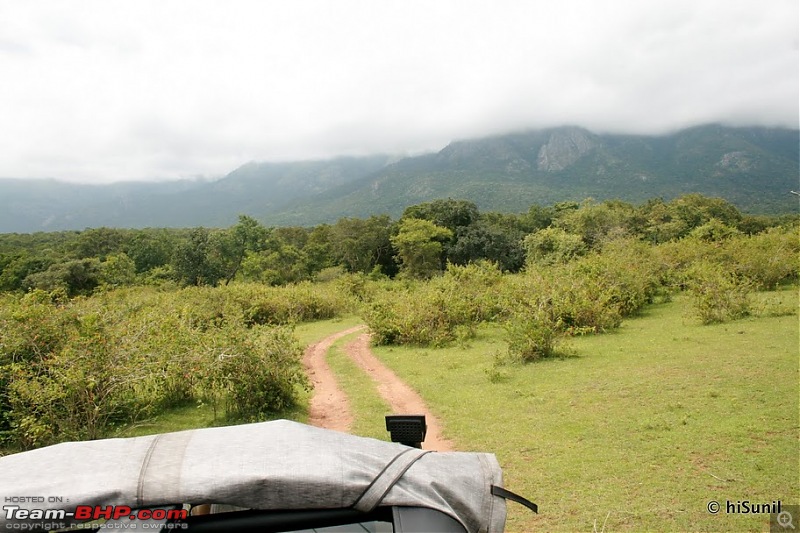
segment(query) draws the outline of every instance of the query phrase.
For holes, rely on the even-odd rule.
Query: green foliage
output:
[[[238,284],[222,288],[194,287],[168,292],[140,288],[111,290],[86,298],[69,300],[65,293],[35,291],[20,297],[6,297],[0,311],[0,441],[13,448],[31,448],[63,440],[97,438],[167,407],[201,401],[211,404],[220,416],[236,419],[253,420],[284,409],[296,402],[298,389],[306,383],[300,364],[301,349],[288,328],[257,324],[257,319],[269,324],[333,316],[349,303],[333,290],[312,290],[310,284],[280,288]],[[267,311],[264,304],[268,300],[275,305]],[[255,305],[262,314],[254,317]]]
[[[401,219],[416,219],[429,221],[440,227],[448,228],[454,235],[459,228],[471,226],[479,220],[478,208],[473,202],[449,198],[436,200],[411,206],[405,209]]]
[[[709,242],[714,242],[726,240],[740,233],[736,228],[727,225],[716,218],[713,218],[702,225],[695,228],[691,231],[689,235],[694,238]]]
[[[303,351],[289,328],[255,328],[251,334],[233,327],[223,332],[224,345],[215,347],[217,355],[207,378],[214,393],[223,397],[227,416],[239,420],[257,421],[270,414],[294,405],[297,386],[308,386],[300,364]]]
[[[308,282],[272,288],[254,284],[232,284],[228,292],[233,302],[242,310],[244,323],[248,325],[262,325],[267,324],[278,325],[331,318],[338,316],[349,310],[352,304],[347,297],[329,285],[314,285]]]
[[[715,263],[703,261],[693,265],[689,274],[689,289],[694,299],[694,310],[703,324],[720,323],[745,317],[751,314],[751,303],[750,296],[752,289],[752,285],[748,280],[737,277],[734,273]]]
[[[190,234],[188,240],[177,246],[172,262],[177,279],[185,285],[208,285],[215,286],[225,274],[224,267],[218,260],[218,254],[216,248],[224,243],[214,241],[209,230],[205,228],[195,228]]]
[[[353,218],[342,218],[333,225],[330,230],[330,246],[333,259],[341,264],[350,272],[370,272],[377,265],[388,268],[392,261],[390,237],[391,231],[391,222],[389,216],[372,216],[365,220]]]
[[[769,290],[777,288],[781,284],[796,281],[800,272],[800,239],[797,226],[781,228],[771,228],[760,234],[729,240],[724,245],[727,253],[735,258],[733,269],[738,275],[751,281],[758,290]]]
[[[558,335],[557,326],[547,309],[539,308],[532,312],[528,310],[514,314],[505,324],[507,348],[507,360],[524,363],[529,363],[550,357],[555,354],[555,345]]]
[[[796,226],[770,228],[762,233],[754,235],[744,235],[735,233],[719,241],[708,242],[697,235],[660,245],[654,249],[669,271],[670,283],[679,288],[686,287],[692,277],[694,265],[698,263],[712,263],[727,271],[749,281],[758,290],[773,289],[779,285],[797,280],[800,263],[800,245]]]
[[[103,227],[86,229],[80,233],[74,243],[74,252],[77,258],[96,258],[102,261],[108,256],[122,251],[125,236],[123,231],[118,229]]]
[[[29,275],[44,271],[55,262],[52,258],[43,256],[37,257],[32,257],[28,251],[9,253],[0,255],[0,291],[14,291],[23,289],[24,285],[24,281]]]
[[[476,261],[487,260],[497,263],[503,271],[517,272],[524,264],[524,250],[521,243],[523,235],[520,231],[506,229],[496,225],[492,225],[482,222],[478,222],[469,226],[457,228],[453,242],[445,244],[444,251],[447,260],[455,264],[464,265]]]
[[[131,238],[129,243],[126,247],[126,254],[134,261],[136,272],[141,273],[147,272],[157,268],[165,266],[169,262],[175,243],[175,237],[173,233],[166,230],[151,230],[149,231],[140,231]]]
[[[400,290],[385,290],[374,295],[363,311],[364,317],[372,332],[374,341],[378,344],[406,344],[438,346],[470,337],[479,322],[494,320],[500,312],[497,301],[493,300],[493,293],[502,282],[502,274],[496,265],[489,263],[480,263],[463,267],[450,265],[444,275],[426,282],[418,282]]]
[[[23,280],[22,284],[25,289],[38,289],[46,291],[63,290],[70,296],[85,295],[91,294],[94,289],[100,284],[100,267],[98,259],[91,258],[87,259],[72,260],[54,264],[44,271],[30,274]]]
[[[709,223],[713,220],[717,221],[717,225],[709,227],[706,231],[701,233],[707,233],[715,227],[719,228],[718,224],[735,229],[742,220],[742,216],[733,205],[720,198],[711,198],[696,194],[689,194],[677,198],[669,203],[665,203],[661,200],[651,200],[639,209],[638,216],[642,219],[640,231],[647,240],[654,243],[660,243],[681,238],[690,234],[694,229]]]
[[[136,275],[136,267],[134,262],[125,252],[120,254],[108,256],[104,262],[100,264],[99,280],[101,285],[107,288],[113,288],[131,285],[134,283]]]
[[[564,210],[559,214],[554,222],[555,227],[564,229],[568,234],[579,235],[588,248],[598,246],[607,235],[622,235],[630,233],[635,215],[635,208],[630,204],[619,201],[609,201],[597,204],[588,199],[577,209]]]
[[[309,278],[310,274],[307,257],[305,253],[292,245],[286,244],[276,244],[273,248],[257,253],[248,252],[242,264],[241,270],[243,279],[247,281],[256,281],[272,285],[284,285],[290,283],[295,283]]]
[[[568,233],[563,229],[555,227],[549,227],[530,234],[524,238],[523,245],[525,249],[527,261],[533,264],[548,265],[567,262],[586,253],[587,247],[580,235]]]
[[[427,220],[411,218],[406,218],[400,221],[398,234],[391,237],[392,244],[397,250],[397,254],[401,262],[402,272],[413,278],[429,278],[442,269],[442,241],[451,238],[453,234],[451,230],[439,226]]]

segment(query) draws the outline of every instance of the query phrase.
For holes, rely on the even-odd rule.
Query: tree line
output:
[[[138,285],[215,286],[236,280],[278,285],[317,279],[329,279],[346,272],[390,277],[429,278],[444,271],[448,265],[466,265],[479,260],[493,261],[503,272],[518,272],[530,261],[553,261],[561,257],[578,256],[598,247],[609,236],[630,236],[652,244],[668,242],[692,234],[711,240],[734,234],[756,234],[769,227],[788,223],[797,216],[774,217],[745,215],[724,200],[691,193],[668,202],[657,198],[640,205],[617,201],[562,202],[551,206],[531,206],[527,212],[516,214],[482,212],[470,201],[450,199],[437,200],[408,207],[397,221],[384,214],[363,218],[342,218],[335,223],[306,227],[266,227],[250,216],[241,215],[237,223],[229,228],[153,229],[90,228],[83,231],[0,235],[0,291],[63,290],[69,297],[90,294],[99,288]]]

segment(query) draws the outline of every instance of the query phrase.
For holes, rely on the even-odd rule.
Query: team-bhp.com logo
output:
[[[133,520],[180,520],[188,518],[188,511],[183,509],[133,509],[128,506],[121,505],[113,506],[98,506],[80,505],[75,508],[74,512],[69,512],[63,509],[28,509],[13,505],[5,505],[3,509],[6,521],[56,521],[69,519],[77,521],[84,520],[88,521],[97,520],[118,520],[126,518]]]

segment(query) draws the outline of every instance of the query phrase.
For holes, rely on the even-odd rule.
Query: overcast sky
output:
[[[59,179],[92,182],[222,175],[249,161],[289,160],[375,153],[410,154],[441,149],[451,140],[532,128],[574,124],[599,132],[659,133],[702,123],[798,127],[799,72],[797,0],[396,0],[147,1],[143,0],[52,1],[4,0],[0,5],[0,177]]]

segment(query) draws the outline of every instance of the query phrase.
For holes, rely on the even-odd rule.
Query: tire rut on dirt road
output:
[[[353,417],[347,396],[338,385],[336,378],[326,360],[327,353],[330,348],[338,339],[364,329],[365,325],[359,325],[333,334],[307,347],[304,354],[303,363],[314,390],[309,405],[309,416],[308,423],[314,426],[348,433],[353,423]]]
[[[345,346],[345,352],[360,368],[372,378],[381,397],[388,403],[394,414],[422,414],[426,416],[427,432],[423,448],[427,450],[442,451],[451,451],[455,450],[453,442],[443,437],[441,424],[435,416],[429,410],[421,396],[402,380],[388,367],[381,362],[372,352],[370,348],[370,335],[365,333]]]
[[[441,425],[436,417],[431,414],[422,398],[390,369],[374,356],[369,346],[370,336],[367,332],[345,345],[344,351],[375,383],[380,396],[388,403],[393,413],[400,414],[425,414],[428,428],[426,437],[423,447],[428,450],[441,451],[451,451],[455,449],[453,443],[442,436]],[[314,389],[309,408],[309,424],[319,427],[345,432],[351,431],[353,422],[353,416],[347,396],[338,385],[336,378],[326,360],[327,352],[337,340],[365,329],[366,325],[360,325],[333,334],[307,347],[303,361],[307,373],[313,385]]]

